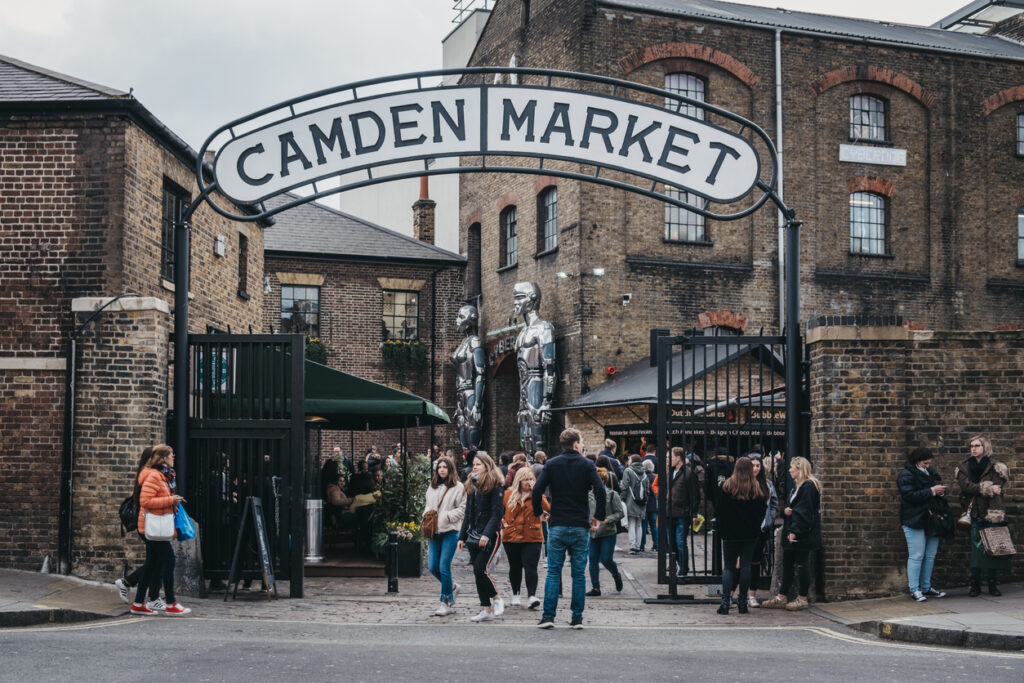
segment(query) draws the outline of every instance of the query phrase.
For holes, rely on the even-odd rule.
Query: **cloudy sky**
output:
[[[290,97],[367,78],[441,67],[441,41],[453,28],[453,0],[178,0],[170,4],[147,0],[0,0],[0,54],[125,91],[130,89],[145,106],[196,149],[221,124]],[[744,3],[913,24],[930,25],[970,0],[748,0]]]

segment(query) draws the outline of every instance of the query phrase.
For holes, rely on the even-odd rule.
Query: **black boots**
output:
[[[623,591],[623,581],[620,572],[616,571],[612,575],[617,593]]]
[[[978,597],[981,592],[980,579],[971,578],[969,596],[970,597]]]
[[[1001,591],[998,589],[996,580],[990,579],[988,583],[988,591],[991,596],[995,596],[997,597],[1002,595]]]
[[[730,596],[727,594],[723,596],[722,601],[720,606],[717,610],[717,614],[724,615],[729,615]]]
[[[739,614],[747,614],[749,610],[748,597],[747,593],[740,593],[737,602],[737,609]]]

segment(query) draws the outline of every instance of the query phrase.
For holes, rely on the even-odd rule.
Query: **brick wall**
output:
[[[462,338],[453,324],[463,299],[464,269],[463,265],[408,264],[318,259],[284,258],[271,254],[266,257],[265,270],[271,281],[271,293],[264,295],[262,333],[280,329],[281,273],[313,274],[324,277],[320,292],[320,337],[328,348],[328,366],[375,382],[392,383],[398,379],[385,373],[381,360],[383,292],[379,277],[423,281],[418,298],[418,327],[420,340],[427,345],[427,369],[422,376],[409,378],[408,390],[435,403],[450,415],[455,411],[454,374],[449,357]],[[362,453],[371,445],[377,445],[383,453],[400,440],[398,429],[379,432],[324,432],[323,451],[328,454],[337,445],[347,454],[353,444],[356,453]],[[424,452],[429,444],[430,428],[408,429],[408,441],[414,452]],[[434,427],[434,441],[445,446],[458,443],[454,429],[446,425]],[[431,352],[435,369],[433,387],[431,383]],[[436,308],[433,297],[436,289]]]
[[[899,522],[899,497],[894,483],[910,449],[926,444],[936,455],[934,463],[951,488],[951,503],[958,508],[954,468],[968,453],[966,445],[970,436],[980,433],[991,437],[996,457],[1008,464],[1012,476],[1024,463],[1024,412],[1018,400],[1024,390],[1024,332],[913,332],[901,327],[821,327],[809,332],[811,420],[810,456],[824,485],[823,516],[825,594],[832,599],[906,591],[906,544]],[[934,582],[940,586],[963,585],[967,582],[968,553],[965,534],[959,532],[953,540],[941,542]],[[1024,497],[1018,487],[1008,487],[1009,520],[1016,538],[1024,538]]]
[[[1015,155],[1015,118],[1024,95],[1013,90],[1024,83],[1024,68],[1020,64],[783,33],[782,44],[786,200],[802,221],[801,285],[804,316],[871,314],[899,315],[934,328],[983,329],[1019,323],[1024,294],[1024,270],[1016,259],[1016,207],[1024,204],[1024,164]],[[702,311],[724,309],[746,316],[750,333],[779,331],[778,215],[769,207],[736,222],[707,221],[709,244],[664,241],[665,205],[659,201],[592,184],[559,179],[559,251],[534,259],[536,176],[478,174],[460,179],[460,250],[475,255],[471,225],[480,224],[483,330],[498,330],[508,322],[510,285],[519,280],[537,280],[546,298],[541,313],[555,325],[561,377],[556,402],[563,406],[581,393],[582,367],[627,366],[647,355],[649,329],[663,326],[681,334]],[[522,28],[518,2],[497,2],[470,64],[505,65],[514,54],[518,66],[562,69],[606,75],[663,88],[665,73],[690,72],[706,79],[708,101],[751,119],[775,137],[774,30],[721,24],[601,6],[588,0],[534,4],[529,25]],[[887,137],[894,147],[907,150],[906,167],[839,162],[839,144],[849,144],[849,97],[857,93],[873,94],[887,102]],[[890,199],[885,257],[850,254],[849,194],[859,188],[885,190]],[[513,269],[500,268],[500,205],[514,196],[519,210],[519,264]],[[586,273],[596,266],[606,268],[606,276],[556,280],[555,272]],[[535,161],[500,158],[488,163],[535,165]],[[574,172],[591,173],[593,168],[565,165]],[[620,297],[632,293],[632,302],[623,308]]]

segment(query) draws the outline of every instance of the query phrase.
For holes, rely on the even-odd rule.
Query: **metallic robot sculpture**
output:
[[[551,417],[550,412],[556,383],[554,330],[552,325],[541,318],[538,312],[541,300],[541,294],[538,284],[531,282],[520,282],[513,287],[514,315],[524,317],[526,326],[518,335],[515,344],[520,385],[520,397],[518,419],[523,448],[531,457],[538,450],[546,450],[546,429]]]
[[[481,414],[484,391],[484,374],[486,366],[486,354],[480,343],[478,332],[478,311],[473,305],[463,305],[457,314],[456,323],[457,329],[464,334],[464,338],[453,354],[452,359],[456,372],[456,424],[462,448],[467,451],[479,450],[481,438]]]

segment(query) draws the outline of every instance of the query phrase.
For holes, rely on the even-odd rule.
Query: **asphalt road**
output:
[[[822,627],[758,627],[724,626],[603,628],[596,624],[575,632],[560,622],[553,631],[542,631],[526,624],[439,624],[435,626],[363,625],[244,619],[154,617],[26,629],[0,630],[0,681],[144,681],[163,680],[212,681],[422,681],[651,680],[750,681],[754,680],[821,681],[1014,681],[1024,681],[1024,654],[979,652],[888,643]]]

